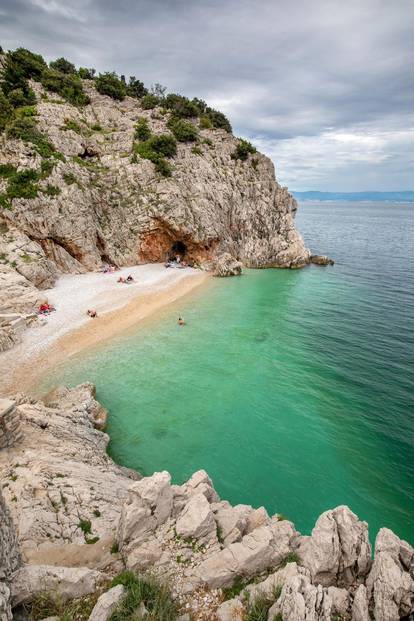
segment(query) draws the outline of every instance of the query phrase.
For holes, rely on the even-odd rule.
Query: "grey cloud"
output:
[[[48,60],[64,55],[78,64],[135,75],[148,84],[159,82],[166,84],[169,90],[204,98],[228,114],[237,133],[257,140],[275,159],[281,177],[299,190],[323,183],[320,189],[341,187],[351,179],[355,190],[369,178],[384,190],[399,183],[411,189],[413,142],[406,144],[401,138],[401,131],[414,126],[414,73],[412,69],[414,3],[410,0],[347,0],[228,0],[65,0],[2,0],[0,11],[0,36],[4,47],[11,48],[22,45],[43,53]],[[326,135],[327,126],[334,133],[357,133],[364,127],[376,137],[386,132],[389,137],[381,147],[390,156],[377,161],[362,140],[343,144],[336,165],[332,167],[333,143]],[[305,148],[308,165],[302,153],[295,153],[292,149]],[[364,166],[356,160],[365,155]],[[317,170],[311,163],[311,158],[318,162]],[[320,176],[324,166],[328,174]],[[393,131],[397,142],[390,139]]]

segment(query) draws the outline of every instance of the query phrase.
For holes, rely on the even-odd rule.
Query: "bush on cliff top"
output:
[[[198,132],[196,127],[192,123],[178,118],[173,117],[168,121],[167,125],[174,135],[176,139],[180,142],[193,142],[197,140],[198,136]]]
[[[124,100],[127,93],[125,82],[120,79],[115,72],[106,72],[99,75],[95,80],[95,86],[97,91],[102,94],[111,97],[112,99],[121,101]]]
[[[256,148],[249,142],[243,139],[240,139],[238,144],[235,150],[231,155],[232,159],[244,161],[247,160],[249,154],[256,153]]]

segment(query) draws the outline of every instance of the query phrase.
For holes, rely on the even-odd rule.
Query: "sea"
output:
[[[171,472],[174,483],[181,484],[199,468],[208,471],[221,498],[279,513],[293,521],[301,533],[310,533],[319,514],[344,503],[369,524],[371,541],[382,526],[390,528],[399,536],[414,544],[414,204],[375,202],[304,202],[297,213],[297,226],[314,254],[328,254],[336,263],[330,267],[311,266],[298,270],[246,270],[241,278],[211,279],[206,285],[120,337],[70,359],[43,380],[45,388],[63,382],[72,385],[88,380],[96,383],[98,398],[109,410],[110,455],[121,465],[132,467],[147,475],[164,469]],[[176,325],[179,314],[186,319],[186,327]]]

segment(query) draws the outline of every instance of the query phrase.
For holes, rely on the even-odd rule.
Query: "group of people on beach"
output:
[[[118,283],[129,284],[133,282],[135,282],[133,277],[131,276],[133,275],[129,275],[125,278],[121,276],[120,276],[117,281]]]
[[[182,259],[180,255],[176,255],[173,259],[167,257],[167,258],[164,264],[165,268],[184,268],[189,266],[187,262],[186,261]]]
[[[43,301],[39,306],[37,312],[40,315],[48,315],[57,309],[54,306],[50,304],[46,301]]]

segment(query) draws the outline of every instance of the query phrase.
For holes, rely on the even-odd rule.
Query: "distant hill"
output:
[[[402,202],[414,202],[414,191],[376,192],[378,191],[364,192],[333,192],[311,191],[297,192],[292,190],[292,193],[297,200],[302,201],[310,200],[319,201],[379,201]]]

